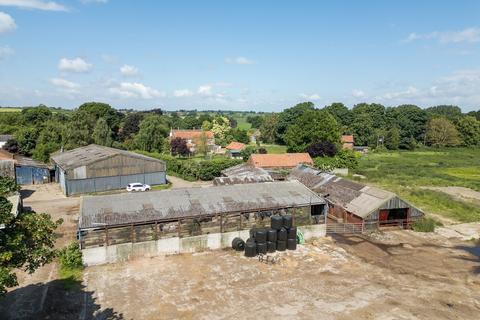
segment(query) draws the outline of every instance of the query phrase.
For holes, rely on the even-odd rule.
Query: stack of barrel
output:
[[[245,244],[245,256],[249,257],[253,257],[260,254],[272,253],[276,251],[295,250],[297,245],[297,241],[296,237],[297,233],[297,229],[293,224],[293,217],[290,215],[281,216],[277,215],[271,217],[271,228],[265,229],[250,229],[250,237]]]

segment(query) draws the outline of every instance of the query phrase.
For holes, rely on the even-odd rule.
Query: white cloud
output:
[[[418,95],[419,91],[416,87],[412,86],[409,86],[406,90],[402,90],[383,94],[380,98],[384,100],[391,100],[401,98],[412,98]]]
[[[14,54],[14,50],[11,47],[7,46],[0,46],[0,60],[5,59],[10,56]]]
[[[357,98],[364,97],[365,95],[365,94],[362,90],[356,89],[355,88],[352,92],[352,96],[356,97]]]
[[[0,34],[2,33],[6,33],[14,30],[18,27],[17,26],[14,19],[8,14],[3,12],[0,12]]]
[[[68,11],[68,8],[61,4],[57,3],[53,1],[29,0],[0,0],[0,6],[11,6],[28,9],[33,9],[49,11]]]
[[[91,4],[93,3],[104,4],[108,2],[108,0],[81,0],[79,1],[83,4]]]
[[[63,58],[59,61],[58,68],[62,71],[70,72],[83,73],[87,72],[91,70],[93,66],[82,58],[77,57],[73,59]]]
[[[53,85],[69,93],[77,93],[79,92],[78,89],[80,86],[79,84],[72,82],[62,78],[51,78],[50,81]]]
[[[187,89],[178,89],[180,90],[175,90],[173,94],[176,97],[188,97],[193,96],[194,93],[191,91]]]
[[[131,65],[127,65],[125,64],[120,68],[120,72],[125,76],[134,76],[138,75],[139,71],[136,67]]]
[[[300,97],[304,99],[315,101],[315,100],[319,100],[321,99],[320,95],[319,95],[315,93],[310,95],[303,93],[302,93],[298,95],[300,96]]]
[[[226,63],[244,65],[250,65],[255,63],[256,62],[245,57],[239,56],[240,57],[232,58],[226,58],[225,61]]]
[[[133,83],[127,82],[122,82],[117,86],[109,89],[110,93],[122,98],[131,98],[148,99],[152,99],[158,97],[164,97],[166,94],[150,87],[143,85],[145,84],[134,82]]]
[[[404,42],[412,42],[418,40],[436,40],[441,43],[445,44],[450,43],[458,43],[462,42],[473,43],[480,42],[480,28],[476,27],[471,27],[463,30],[457,31],[452,31],[440,32],[436,31],[428,33],[421,34],[415,33],[410,33],[407,38],[402,41]]]
[[[212,94],[212,86],[210,85],[203,85],[198,88],[197,93],[200,95],[207,96],[211,96]]]

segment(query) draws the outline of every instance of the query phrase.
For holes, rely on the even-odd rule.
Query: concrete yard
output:
[[[150,258],[140,258],[127,262],[85,268],[82,283],[68,284],[58,278],[58,268],[55,262],[41,268],[31,275],[18,272],[20,286],[11,289],[0,303],[0,319],[219,319],[265,319],[285,317],[307,319],[477,319],[480,312],[480,243],[475,240],[480,224],[464,224],[450,227],[457,232],[445,232],[446,228],[439,228],[437,233],[417,233],[410,231],[389,231],[370,235],[318,239],[293,251],[278,254],[279,262],[274,265],[268,265],[255,259],[249,259],[230,249]],[[65,198],[55,184],[24,188],[24,205],[40,212],[49,212],[55,219],[64,218],[64,224],[60,227],[58,245],[63,247],[74,238],[78,216],[79,197]]]

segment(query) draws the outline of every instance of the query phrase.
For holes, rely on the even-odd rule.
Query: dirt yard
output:
[[[479,230],[479,225],[465,224],[456,233],[417,233],[410,231],[391,231],[364,236],[323,238],[299,247],[297,251],[278,253],[279,262],[271,266],[254,259],[249,259],[234,251],[227,250],[149,258],[142,258],[124,263],[90,267],[85,269],[82,283],[66,284],[58,279],[56,264],[49,264],[32,275],[19,275],[20,286],[11,290],[0,303],[0,319],[264,319],[278,318],[303,319],[477,319],[480,312],[480,244],[463,236]],[[58,242],[62,245],[73,239],[78,213],[78,198],[65,198],[52,184],[27,192],[24,204],[36,210],[50,212],[54,218],[61,217],[66,221],[59,231],[63,235]]]

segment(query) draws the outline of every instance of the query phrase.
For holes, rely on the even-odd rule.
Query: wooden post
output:
[[[220,214],[220,233],[223,233],[224,228],[223,227],[223,216],[224,215]]]
[[[106,236],[105,234],[106,240],[106,246],[110,245],[109,244],[108,229],[108,227],[106,226],[105,230]]]
[[[131,240],[133,244],[136,240],[134,225],[132,223],[131,228]]]
[[[180,218],[177,223],[178,225],[177,232],[178,230],[178,236],[180,239],[181,235],[181,229],[182,221]]]

